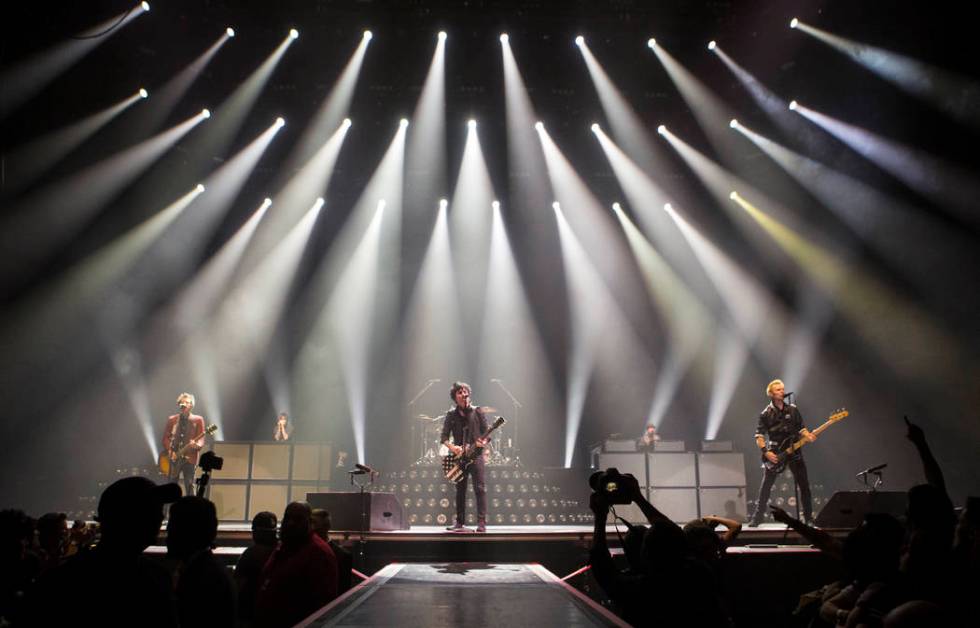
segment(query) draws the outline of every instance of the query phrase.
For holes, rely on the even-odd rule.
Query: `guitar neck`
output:
[[[786,453],[792,453],[801,448],[809,442],[806,438],[801,438],[792,444]],[[814,436],[820,435],[819,434],[835,422],[832,418],[811,432]]]

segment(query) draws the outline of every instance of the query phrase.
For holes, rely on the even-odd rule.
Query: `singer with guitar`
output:
[[[780,444],[801,438],[809,442],[815,441],[817,437],[804,426],[802,417],[796,405],[784,402],[785,386],[781,380],[776,379],[768,384],[766,392],[771,401],[760,414],[758,425],[755,435],[755,441],[762,454],[765,470],[755,510],[748,525],[757,526],[761,523],[766,512],[771,489],[777,477],[785,467],[781,463],[780,456],[777,452]],[[785,459],[799,487],[804,522],[812,524],[812,502],[806,467],[801,450],[797,449]]]
[[[485,436],[489,430],[487,419],[481,408],[474,407],[471,402],[472,391],[469,384],[456,381],[450,389],[450,397],[456,405],[446,414],[440,440],[454,455],[460,456],[470,447],[483,448],[486,444]],[[478,515],[477,532],[486,532],[487,504],[485,481],[485,463],[483,455],[478,455],[466,469],[463,477],[456,485],[456,519],[454,525],[448,528],[451,531],[465,531],[466,492],[469,475],[473,478]]]
[[[183,477],[184,495],[193,495],[194,470],[197,464],[200,450],[204,446],[205,422],[203,417],[191,413],[195,403],[194,395],[184,392],[177,397],[179,412],[169,417],[163,435],[163,453],[169,458],[168,479],[176,482],[179,476]],[[183,450],[183,456],[176,455]]]

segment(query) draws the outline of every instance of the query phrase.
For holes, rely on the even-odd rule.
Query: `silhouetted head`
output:
[[[843,557],[845,565],[854,579],[865,584],[877,581],[887,581],[897,572],[905,536],[904,526],[894,517],[883,513],[868,513],[860,525],[849,533],[843,544]]]
[[[252,521],[252,537],[254,542],[259,545],[271,546],[275,545],[276,541],[277,526],[278,522],[277,517],[273,512],[263,511],[256,514]]]
[[[709,564],[713,564],[722,559],[725,553],[725,547],[715,530],[713,525],[701,519],[695,519],[686,524],[683,529],[689,550],[692,556]]]
[[[216,537],[218,521],[214,504],[203,497],[185,496],[174,502],[170,509],[167,531],[167,541],[168,555],[179,559],[187,557],[195,553],[212,547]]]
[[[331,518],[328,510],[317,508],[312,510],[311,516],[312,522],[312,527],[315,534],[325,541],[329,541],[329,532],[331,528]]]
[[[289,547],[295,547],[303,545],[310,540],[312,532],[312,508],[307,502],[292,502],[286,507],[282,521],[280,534],[283,545]]]
[[[118,480],[104,490],[99,501],[97,519],[100,525],[101,539],[100,546],[118,552],[139,554],[156,540],[163,518],[163,505],[179,499],[182,491],[176,483],[157,485],[147,478],[134,476]]]
[[[910,532],[925,531],[933,535],[944,537],[948,535],[951,543],[953,531],[955,527],[955,513],[951,501],[945,491],[931,484],[921,484],[912,487],[908,492],[907,511],[908,526]]]
[[[42,515],[37,522],[38,541],[40,546],[47,551],[60,551],[63,544],[67,539],[68,535],[67,514],[53,512]]]
[[[659,570],[667,566],[677,565],[688,553],[685,535],[681,528],[671,522],[657,521],[650,526],[644,537],[642,552],[644,559],[649,566],[651,570]]]

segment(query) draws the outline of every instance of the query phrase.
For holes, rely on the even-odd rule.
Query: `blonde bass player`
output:
[[[185,392],[178,395],[177,402],[179,413],[169,416],[163,435],[163,451],[161,455],[161,471],[168,475],[168,479],[176,482],[181,475],[185,495],[193,495],[194,470],[198,461],[199,452],[204,443],[205,425],[203,417],[192,413],[195,402],[194,395]]]

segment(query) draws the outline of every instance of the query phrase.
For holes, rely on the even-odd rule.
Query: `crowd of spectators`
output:
[[[182,496],[177,484],[158,485],[144,477],[128,477],[111,484],[100,497],[96,524],[77,523],[70,527],[66,515],[52,512],[35,521],[19,510],[0,510],[0,627],[73,625],[78,626],[135,626],[233,628],[275,628],[295,625],[340,595],[340,581],[350,588],[351,556],[337,544],[324,539],[329,529],[329,513],[317,513],[305,502],[293,502],[286,507],[277,539],[277,515],[265,511],[256,515],[252,525],[253,544],[244,550],[233,572],[213,554],[218,528],[216,505],[201,496]],[[145,552],[159,537],[167,504],[166,559],[156,559]]]
[[[980,499],[970,497],[958,517],[946,490],[943,475],[920,428],[907,420],[907,436],[919,453],[927,482],[909,489],[904,520],[889,514],[870,512],[843,540],[792,517],[781,508],[771,507],[775,520],[788,526],[843,566],[844,578],[801,596],[798,610],[784,622],[774,617],[771,624],[815,628],[843,626],[850,628],[922,628],[977,625],[969,608],[976,591],[980,591],[980,545],[977,534],[980,521]],[[725,548],[739,532],[739,523],[714,517],[695,520],[681,528],[648,502],[632,476],[620,476],[618,490],[624,491],[646,516],[649,526],[630,525],[622,543],[627,569],[617,568],[606,542],[611,497],[602,485],[591,496],[590,506],[596,517],[590,560],[593,575],[617,612],[633,626],[685,626],[726,627],[734,625],[726,605],[720,572],[724,567]],[[728,529],[720,537],[714,530],[719,523]]]

